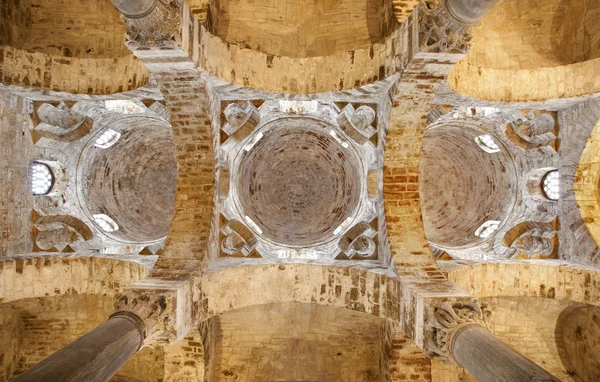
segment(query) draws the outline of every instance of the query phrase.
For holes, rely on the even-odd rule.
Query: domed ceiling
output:
[[[105,214],[115,221],[120,229],[105,233],[114,239],[124,242],[148,242],[163,239],[167,234],[174,212],[177,172],[177,163],[175,158],[170,126],[160,119],[141,116],[128,116],[116,121],[93,136],[83,150],[78,167],[79,198],[92,222],[95,214]],[[99,137],[109,129],[122,134],[113,145],[107,148],[96,147]]]
[[[236,184],[241,211],[261,228],[262,236],[274,242],[292,246],[312,245],[332,239],[334,230],[346,220],[354,215],[359,202],[362,191],[363,176],[362,165],[354,147],[344,142],[340,143],[329,134],[332,130],[331,126],[324,122],[307,118],[287,118],[274,121],[260,130],[263,136],[249,152],[241,152],[239,171]]]
[[[382,169],[378,166],[376,146],[369,140],[376,130],[371,126],[375,118],[375,110],[365,106],[355,108],[351,104],[342,109],[334,104],[311,101],[298,101],[290,110],[285,101],[266,101],[258,110],[251,102],[230,104],[225,110],[227,124],[221,128],[228,136],[220,149],[220,170],[221,196],[219,201],[221,218],[221,255],[285,258],[319,259],[354,258],[377,259],[375,237],[378,230],[377,219],[379,212],[377,202],[382,196],[369,191],[368,179]]]
[[[476,245],[487,239],[476,235],[476,230],[488,221],[506,221],[515,204],[517,190],[515,165],[511,156],[499,141],[484,131],[470,126],[464,122],[444,122],[432,126],[424,132],[421,162],[421,177],[420,181],[421,205],[426,236],[431,243],[443,248],[457,248]],[[487,153],[476,141],[476,137],[487,136],[498,149]]]

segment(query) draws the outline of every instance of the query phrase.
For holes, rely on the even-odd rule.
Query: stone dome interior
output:
[[[280,244],[291,246],[308,246],[331,240],[337,235],[336,229],[347,219],[353,216],[358,206],[362,190],[360,160],[353,148],[346,143],[340,143],[331,135],[332,127],[327,123],[310,118],[286,118],[272,122],[259,134],[265,134],[250,150],[241,152],[240,165],[236,183],[240,207],[244,216],[248,216],[259,228],[265,238]]]
[[[488,135],[485,131],[474,128],[460,122],[451,122],[432,126],[423,135],[423,154],[421,158],[421,174],[420,189],[422,197],[421,202],[425,232],[428,240],[437,246],[451,248],[473,246],[485,240],[475,235],[476,230],[487,221],[505,221],[509,216],[514,206],[517,190],[515,165],[510,155],[497,139],[494,140],[499,148],[499,152],[487,153],[474,141],[477,136]]]
[[[79,188],[82,201],[90,216],[96,214],[106,214],[118,224],[119,230],[107,234],[125,242],[150,242],[166,237],[174,211],[177,171],[177,165],[173,150],[173,143],[169,125],[157,119],[142,117],[128,117],[120,139],[110,147],[105,149],[97,148],[94,144],[102,132],[94,136],[83,151],[78,171],[78,178],[81,183]]]

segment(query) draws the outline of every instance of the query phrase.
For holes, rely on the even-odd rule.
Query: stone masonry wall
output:
[[[33,145],[29,130],[31,123],[28,113],[28,107],[23,98],[9,94],[5,92],[0,92],[0,141],[3,145],[0,154],[0,257],[9,256],[15,254],[29,252],[32,248],[32,240],[31,233],[32,229],[31,214],[33,203],[33,197],[31,193],[29,178],[30,155]]]
[[[378,338],[381,319],[361,313],[309,304],[279,304],[257,306],[229,312],[220,317],[221,327],[221,361],[219,373],[214,377],[213,381],[233,381],[240,382],[290,380],[331,381],[381,381],[379,366],[379,347]]]

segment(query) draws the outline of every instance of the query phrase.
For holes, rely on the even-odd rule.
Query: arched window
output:
[[[116,143],[119,139],[121,135],[120,133],[115,131],[111,129],[109,129],[104,132],[96,139],[95,146],[99,148],[106,149],[110,147]]]
[[[549,199],[555,201],[559,199],[559,174],[557,170],[553,170],[548,172],[544,177],[542,184],[544,195]]]
[[[499,227],[500,223],[500,221],[490,220],[485,222],[476,230],[475,235],[481,238],[487,238],[491,236]]]
[[[52,190],[54,183],[54,176],[49,166],[43,163],[39,162],[34,162],[32,166],[32,171],[31,188],[33,195],[47,195]]]
[[[111,232],[116,231],[120,228],[119,227],[115,221],[111,218],[108,216],[104,214],[97,214],[93,215],[94,220],[102,230],[106,232]]]
[[[486,152],[491,153],[499,152],[500,150],[498,146],[492,136],[488,134],[484,134],[475,138],[475,141],[479,146],[482,149]]]

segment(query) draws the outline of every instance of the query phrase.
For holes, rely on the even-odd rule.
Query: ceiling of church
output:
[[[480,362],[490,343],[508,343],[510,358],[566,381],[593,381],[600,376],[598,361],[600,261],[600,162],[597,152],[600,130],[600,2],[590,0],[4,0],[0,6],[0,327],[0,382],[27,372],[74,339],[124,321],[134,342],[127,356],[96,371],[112,382],[207,381],[416,381],[501,380],[471,366],[491,367],[508,361]],[[481,353],[456,345],[485,338]],[[471,4],[462,16],[453,12]],[[74,363],[57,371],[69,373]]]

